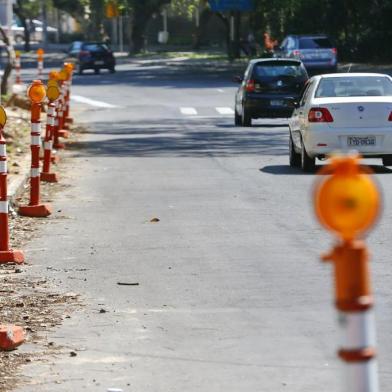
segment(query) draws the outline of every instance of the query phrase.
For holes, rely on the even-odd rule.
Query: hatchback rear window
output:
[[[358,76],[356,77],[339,77],[335,78],[333,77],[321,79],[321,80],[315,94],[315,98],[332,97],[347,97],[370,96],[392,96],[392,83],[389,78],[381,76]]]
[[[88,51],[95,52],[99,51],[103,52],[104,51],[108,51],[108,47],[104,44],[94,43],[83,44],[83,49]]]
[[[299,49],[320,49],[333,48],[333,46],[331,42],[328,38],[324,37],[316,38],[305,37],[307,38],[300,38],[299,41]]]
[[[301,78],[299,79],[308,78],[305,69],[299,63],[291,62],[263,62],[255,65],[253,71],[253,76],[257,78]]]

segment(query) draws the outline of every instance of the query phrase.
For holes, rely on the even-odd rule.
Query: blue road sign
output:
[[[254,0],[208,0],[211,7],[211,10],[215,12],[234,11],[249,11],[253,9],[254,8],[253,1]]]

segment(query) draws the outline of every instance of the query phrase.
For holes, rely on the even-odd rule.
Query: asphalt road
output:
[[[89,126],[90,131],[69,151],[68,171],[65,190],[54,200],[57,212],[26,251],[34,272],[58,281],[60,290],[80,293],[85,305],[48,336],[48,340],[78,352],[76,357],[61,355],[43,364],[25,366],[23,370],[40,391],[104,391],[111,386],[135,392],[198,392],[203,391],[328,392],[339,391],[341,374],[335,352],[338,342],[332,296],[331,266],[319,262],[320,253],[330,250],[333,240],[313,218],[311,191],[315,176],[303,174],[288,167],[288,129],[284,120],[258,120],[252,128],[234,127],[231,111],[236,87],[230,80],[231,74],[222,70],[175,67],[140,62],[132,65],[122,65],[116,74],[75,76],[73,90],[78,110],[77,120]],[[381,389],[388,390],[392,380],[392,265],[390,256],[392,171],[381,168],[379,161],[374,160],[376,175],[384,190],[385,208],[382,220],[367,240],[372,252],[373,281],[376,294]],[[31,384],[17,391],[32,391]],[[55,219],[60,213],[70,219]],[[117,283],[139,283],[129,286]]]

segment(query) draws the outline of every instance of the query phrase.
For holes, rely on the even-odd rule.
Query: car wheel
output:
[[[252,125],[252,119],[248,111],[245,108],[243,104],[242,115],[242,125],[245,127],[251,127]]]
[[[234,121],[235,126],[241,126],[242,122],[241,120],[242,120],[240,115],[238,113],[236,109],[235,108]]]
[[[115,67],[110,67],[109,70],[110,73],[115,73]]]
[[[314,172],[315,170],[315,158],[311,158],[307,153],[303,142],[301,139],[301,169],[305,172]]]
[[[20,35],[16,35],[15,38],[15,42],[18,44],[22,44],[24,41],[24,37]]]
[[[301,154],[297,153],[295,150],[293,141],[291,135],[289,137],[289,163],[291,167],[300,167],[301,165]]]
[[[387,155],[389,156],[385,156],[382,158],[382,162],[384,166],[392,166],[392,155]]]
[[[78,65],[77,73],[80,75],[84,74],[83,73],[83,67],[80,65]]]
[[[95,74],[99,74],[100,73],[100,69],[99,68],[95,68],[94,71]]]

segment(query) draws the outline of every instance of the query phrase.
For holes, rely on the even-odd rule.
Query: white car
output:
[[[310,79],[289,121],[290,136],[289,140],[290,160],[290,167],[300,167],[305,171],[313,171],[315,167],[315,158],[324,159],[332,153],[337,152],[357,151],[364,157],[373,157],[382,158],[384,166],[392,166],[392,79],[389,75],[369,73],[341,73],[315,76]]]

